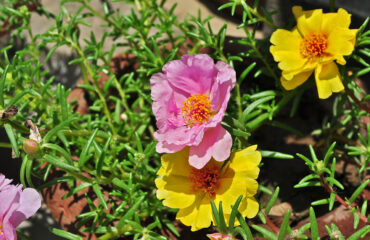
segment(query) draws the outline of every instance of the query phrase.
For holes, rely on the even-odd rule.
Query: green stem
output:
[[[82,3],[92,14],[104,21],[105,21],[111,25],[118,29],[122,32],[122,36],[129,36],[129,34],[125,29],[115,22],[107,18],[106,17],[106,16],[97,11],[93,8],[84,0]],[[126,38],[131,48],[139,49],[137,48],[139,48],[136,43],[131,40]]]
[[[286,105],[290,100],[294,95],[295,97],[295,91],[291,91],[291,92],[286,93],[276,106],[270,111],[272,112],[268,112],[261,115],[255,119],[246,124],[246,128],[250,130],[251,132],[255,130],[259,127],[270,118],[271,115],[274,116],[282,109],[282,107]]]
[[[240,119],[242,115],[243,111],[242,110],[241,97],[240,90],[240,86],[238,82],[237,82],[235,86],[236,94],[236,101],[238,109],[238,119]]]
[[[95,88],[95,92],[99,95],[98,96],[102,103],[104,111],[106,116],[113,135],[113,138],[116,139],[117,137],[117,133],[115,128],[113,124],[112,118],[107,105],[106,100],[99,86],[98,80],[94,77],[95,74],[89,65],[85,56],[83,52],[79,46],[74,42],[73,41],[69,41],[70,45],[75,49],[82,60],[83,63],[88,73],[91,77],[94,83],[93,86]]]
[[[133,229],[133,227],[128,224],[127,224],[122,227],[122,228],[114,230],[115,231],[109,232],[107,233],[97,239],[98,240],[106,240],[113,239],[117,237],[122,235],[124,233]]]
[[[10,143],[3,142],[0,142],[0,148],[10,148],[11,150],[12,146]]]
[[[276,29],[278,28],[274,23],[270,21],[266,18],[262,16],[258,13],[257,9],[251,8],[249,8],[249,11],[256,17],[261,21],[265,23],[271,27],[271,28]]]
[[[335,10],[335,0],[330,0],[330,12],[334,12]]]
[[[88,130],[62,130],[62,133],[67,136],[84,137],[86,137],[91,136],[92,132]],[[96,137],[105,139],[104,140],[104,141],[109,138],[109,135],[106,133],[102,131],[98,131]],[[119,141],[124,143],[128,141],[128,139],[118,135],[116,138],[116,141]]]
[[[272,76],[275,80],[275,81],[279,81],[279,79],[275,72],[271,67],[264,56],[261,53],[257,47],[255,43],[255,41],[253,41],[251,45],[251,46],[256,53],[259,59],[260,58],[262,60],[267,69],[271,74]]]

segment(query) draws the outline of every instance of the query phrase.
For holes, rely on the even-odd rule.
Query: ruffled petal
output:
[[[252,218],[256,216],[259,210],[259,205],[255,198],[253,197],[249,197],[251,198],[246,198],[245,201],[242,201],[241,204],[240,208],[239,208],[242,215],[248,217],[248,218]]]
[[[258,188],[258,183],[257,181],[253,179],[248,178],[243,180],[246,182],[246,183],[247,188],[246,186],[247,191],[245,192],[247,192],[246,197],[250,197],[254,196],[257,192]]]
[[[16,227],[23,221],[28,218],[35,214],[37,211],[41,206],[41,198],[38,192],[34,189],[30,188],[26,188],[21,192],[20,199],[20,204],[18,208],[13,213],[9,219],[9,220],[15,228]]]
[[[183,144],[178,145],[174,144],[170,144],[164,141],[161,141],[157,143],[156,147],[156,151],[159,153],[174,153],[179,151],[185,147],[187,145]]]
[[[297,29],[290,31],[282,29],[278,29],[271,35],[270,41],[273,45],[270,47],[270,51],[273,56],[275,61],[279,62],[279,68],[284,71],[288,71],[301,68],[307,60],[300,55],[300,46],[302,39]]]
[[[327,13],[323,15],[322,24],[322,25],[321,29],[324,34],[328,35],[330,34],[332,30],[338,27],[343,28],[349,28],[351,20],[351,14],[350,14],[345,10],[341,8],[339,8],[337,13]]]
[[[9,210],[14,209],[13,205],[19,205],[20,193],[21,189],[13,185],[9,185],[6,189],[0,192],[0,220],[4,218],[6,213],[9,217],[13,212]]]
[[[315,79],[317,87],[319,98],[324,99],[325,99],[331,96],[333,91],[334,92],[338,92],[343,91],[344,87],[341,81],[340,76],[337,65],[334,62],[330,62],[332,63],[318,65],[315,72]]]
[[[309,34],[316,33],[320,32],[322,23],[323,16],[322,9],[318,9],[310,11],[303,11],[301,6],[293,6],[292,10],[297,22],[297,26],[298,30],[301,34],[303,37]]]
[[[189,146],[193,145],[197,145],[201,142],[203,138],[204,132],[207,128],[207,124],[201,124],[203,125],[193,126],[194,127],[183,126],[175,128],[165,129],[160,129],[154,133],[154,137],[163,144],[158,145],[156,150],[160,153],[165,152],[171,153],[183,148],[185,145]]]
[[[217,161],[224,161],[230,156],[230,152],[232,144],[232,138],[230,134],[219,124],[216,127],[208,129],[205,133],[202,141],[199,145],[190,147],[189,158],[189,164],[195,168],[200,169],[206,165],[212,157]]]
[[[345,64],[345,59],[344,61],[343,56],[345,56],[349,55],[353,52],[355,44],[356,35],[358,30],[356,29],[349,29],[337,27],[331,31],[328,37],[328,48],[324,51],[327,53],[335,57],[340,64]]]
[[[158,199],[164,199],[162,203],[166,206],[173,208],[185,208],[193,204],[195,200],[196,196],[193,191],[189,182],[189,178],[176,176],[165,176],[162,178],[158,178],[154,181],[158,189],[156,194]]]
[[[236,175],[225,178],[221,179],[220,187],[217,191],[214,201],[217,207],[220,201],[222,201],[224,213],[226,214],[230,214],[231,212],[231,205],[233,205],[240,195],[246,195],[246,190],[247,184],[246,186],[245,178],[241,178]]]
[[[212,212],[210,204],[210,200],[208,198],[204,198],[198,197],[198,198],[193,205],[189,206],[188,208],[180,209],[176,216],[176,219],[180,220],[182,223],[188,226],[191,226],[191,231],[196,231],[200,229],[209,227],[211,225],[212,217]]]
[[[214,79],[216,72],[215,65],[213,59],[206,54],[200,54],[196,55],[185,55],[179,60],[174,60],[164,65],[163,70],[164,73],[168,79],[170,84],[177,89],[187,92],[189,94],[200,93],[198,94],[208,93]]]
[[[191,169],[190,165],[188,164],[189,152],[189,148],[187,147],[182,150],[178,152],[174,153],[164,154],[161,158],[161,168],[158,170],[157,175],[162,176],[174,175],[175,176],[181,176],[188,177],[190,173]]]
[[[221,122],[224,116],[230,96],[230,92],[235,85],[236,81],[236,74],[234,69],[229,65],[221,61],[218,61],[215,66],[218,71],[216,78],[216,81],[212,84],[210,92],[211,103],[212,109],[217,113],[210,120],[206,127],[214,127]]]
[[[288,80],[282,76],[280,79],[281,83],[284,88],[284,89],[289,90],[295,89],[297,87],[301,85],[308,80],[313,71],[311,70],[309,71],[303,72],[297,73],[299,74],[294,75],[292,79]]]
[[[233,153],[230,158],[230,168],[234,170],[236,172],[249,171],[254,169],[257,168],[262,158],[260,151],[256,151],[257,144],[244,149],[234,152]]]
[[[0,191],[5,190],[9,185],[12,181],[11,179],[8,179],[4,176],[6,175],[0,174]]]

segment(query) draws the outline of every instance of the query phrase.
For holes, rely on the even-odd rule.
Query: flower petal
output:
[[[20,199],[20,204],[16,211],[15,210],[9,219],[9,220],[15,228],[16,227],[21,223],[21,222],[35,214],[37,211],[41,206],[41,198],[38,192],[34,189],[30,188],[26,188],[21,192]]]
[[[8,179],[4,176],[6,175],[0,174],[0,191],[5,190],[12,181],[11,179]]]
[[[308,80],[309,76],[311,75],[313,71],[311,69],[310,71],[302,72],[299,73],[293,76],[293,78],[289,80],[285,79],[283,75],[280,79],[281,83],[284,88],[284,89],[289,90],[295,89],[297,87],[301,85]]]
[[[185,208],[189,206],[194,203],[196,196],[193,191],[189,182],[189,178],[176,176],[165,176],[162,178],[158,178],[154,181],[158,189],[156,194],[158,199],[164,199],[162,203],[166,206],[173,208]]]
[[[342,60],[343,56],[349,55],[353,52],[355,44],[356,36],[358,30],[356,29],[340,28],[338,27],[331,31],[331,32],[328,37],[328,48],[324,51],[334,56],[337,59],[339,59],[338,63],[342,64],[342,63],[345,64],[345,60]]]
[[[231,205],[234,204],[240,195],[246,195],[246,186],[245,178],[241,178],[236,175],[221,179],[220,187],[217,191],[214,201],[217,207],[220,201],[222,201],[224,213],[226,214],[230,214],[231,212]]]
[[[256,216],[259,210],[259,205],[255,198],[253,197],[249,197],[251,198],[246,198],[246,200],[241,202],[240,210],[243,216],[247,216],[248,218],[252,218]]]
[[[273,56],[275,61],[279,62],[279,67],[281,70],[288,71],[300,68],[305,64],[306,60],[300,53],[300,46],[302,38],[296,28],[292,31],[285,30],[283,29],[279,29],[274,32],[271,37],[270,42],[275,45],[270,46],[270,51]]]
[[[331,62],[327,64],[319,64],[315,71],[315,79],[317,87],[319,98],[324,99],[325,99],[331,96],[333,91],[334,92],[338,92],[343,91],[344,87],[341,81],[340,76],[337,65],[333,62]]]
[[[341,8],[339,8],[337,13],[327,13],[323,15],[322,23],[322,27],[321,28],[322,32],[328,35],[329,35],[332,30],[338,27],[343,28],[349,28],[351,20],[351,14],[350,14],[345,10]]]
[[[161,162],[162,166],[161,167],[157,173],[157,175],[162,176],[167,176],[171,174],[171,175],[188,177],[190,173],[191,169],[191,168],[188,163],[189,153],[189,148],[187,147],[182,150],[178,152],[165,154],[161,157]]]
[[[3,224],[3,228],[4,240],[16,240],[17,238],[16,232],[16,228],[8,221],[5,221]]]
[[[189,94],[198,93],[202,94],[207,92],[210,88],[216,72],[213,59],[206,54],[199,54],[197,55],[186,55],[182,56],[181,60],[175,60],[168,63],[164,65],[163,70],[164,73],[169,80],[169,83],[177,89],[181,89]]]
[[[293,6],[292,10],[297,22],[297,26],[298,30],[301,34],[303,37],[309,34],[320,32],[322,23],[323,16],[322,9],[317,9],[310,11],[302,11],[302,7],[298,6]]]
[[[188,226],[191,226],[191,231],[195,231],[200,229],[209,227],[211,225],[212,217],[212,212],[209,199],[204,197],[198,197],[194,204],[186,208],[182,209],[180,209],[176,216],[176,219],[180,220],[182,223]]]
[[[189,164],[195,168],[200,169],[207,164],[209,160],[213,157],[217,161],[224,161],[230,156],[230,152],[232,144],[232,139],[230,134],[219,124],[216,127],[208,129],[205,133],[202,141],[199,145],[190,147],[189,158]]]
[[[5,217],[5,213],[6,214],[10,216],[12,213],[10,210],[11,206],[15,204],[19,205],[20,193],[21,190],[17,187],[13,185],[9,185],[6,189],[0,192],[0,203],[1,201],[0,208],[0,220],[1,220]]]
[[[234,170],[236,172],[248,171],[257,168],[262,158],[261,154],[258,150],[257,152],[256,149],[257,145],[254,145],[239,151],[233,152],[230,158],[230,168]]]
[[[164,141],[159,141],[156,146],[156,151],[159,153],[174,153],[179,151],[185,147],[187,145],[183,144],[179,145],[174,144],[170,144]]]
[[[254,196],[257,192],[258,188],[258,182],[256,180],[248,178],[244,179],[244,182],[245,180],[247,186],[246,189],[247,187],[247,192],[246,197],[250,197]]]

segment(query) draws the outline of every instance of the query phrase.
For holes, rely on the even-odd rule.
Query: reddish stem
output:
[[[269,218],[265,213],[263,213],[266,220],[267,225],[272,229],[275,234],[278,234],[280,230],[279,229]]]
[[[9,33],[17,26],[15,25],[9,26],[8,30],[7,28],[9,24],[10,19],[10,15],[6,20],[1,28],[0,33],[0,37],[1,37],[8,34]],[[29,11],[32,11],[36,10],[37,4],[35,3],[31,3],[27,5]],[[17,9],[19,5],[19,2],[18,2],[14,4],[14,9]]]
[[[367,112],[368,113],[370,113],[370,106],[366,104],[360,102],[351,91],[346,85],[344,85],[346,93],[347,93],[351,98],[360,108],[361,109]]]
[[[332,188],[325,180],[323,175],[320,175],[320,181],[322,185],[329,193],[330,194],[334,192],[335,192]],[[351,206],[344,201],[338,194],[335,194],[335,196],[336,200],[348,210],[349,210],[353,209],[351,208],[357,205],[355,204],[352,205],[354,206]],[[358,213],[360,217],[360,220],[365,224],[369,224],[367,217],[363,215],[360,213]]]

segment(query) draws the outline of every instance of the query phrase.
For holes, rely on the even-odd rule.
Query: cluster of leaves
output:
[[[290,116],[294,117],[308,83],[290,92],[282,90],[279,83],[279,73],[267,51],[268,39],[257,40],[255,35],[261,22],[277,29],[272,20],[273,12],[268,12],[255,1],[254,6],[248,6],[244,0],[233,0],[221,6],[219,10],[230,8],[233,16],[237,7],[243,8],[242,23],[237,27],[244,30],[246,38],[228,41],[226,36],[227,22],[216,32],[211,28],[210,17],[202,18],[201,13],[179,22],[174,13],[176,4],[167,11],[164,7],[165,0],[122,0],[133,7],[127,15],[113,9],[109,1],[102,1],[104,12],[100,12],[87,0],[65,0],[60,2],[61,12],[51,14],[37,1],[32,2],[33,9],[26,1],[6,0],[0,7],[0,19],[4,29],[10,36],[10,45],[0,49],[0,108],[4,111],[16,106],[19,113],[9,117],[1,116],[1,124],[9,137],[10,143],[0,143],[1,147],[12,148],[16,156],[21,158],[20,178],[23,185],[42,189],[65,182],[71,191],[63,197],[65,199],[86,189],[92,189],[99,202],[97,207],[92,196],[85,194],[90,210],[79,215],[77,227],[82,227],[81,233],[96,234],[102,239],[114,239],[126,234],[136,239],[167,239],[159,233],[161,228],[167,228],[176,236],[181,236],[173,224],[174,210],[165,208],[155,196],[154,181],[159,164],[159,156],[155,151],[155,142],[153,135],[155,123],[152,115],[149,82],[150,75],[161,70],[164,64],[179,57],[184,50],[190,54],[195,54],[208,47],[213,58],[227,62],[233,66],[247,62],[238,74],[237,82],[223,125],[231,133],[235,140],[234,148],[240,149],[249,145],[248,139],[261,125],[268,124],[300,135],[300,131],[282,122],[277,121],[275,117],[288,103],[292,104]],[[326,153],[323,161],[319,161],[312,147],[310,149],[312,160],[298,153],[312,172],[298,183],[296,187],[320,186],[329,191],[329,198],[316,201],[311,205],[328,204],[331,212],[336,201],[347,207],[354,215],[354,227],[357,228],[359,221],[367,221],[367,201],[363,201],[361,207],[353,204],[370,180],[365,180],[370,160],[370,128],[367,124],[367,137],[361,135],[362,122],[361,117],[370,115],[367,102],[370,98],[353,80],[368,73],[370,69],[367,59],[370,55],[370,31],[366,31],[368,18],[359,29],[356,51],[349,57],[360,64],[354,67],[342,66],[341,71],[346,91],[336,96],[334,101],[332,115],[324,120],[322,128],[315,130],[313,134],[325,140]],[[271,239],[284,239],[287,235],[296,239],[308,239],[306,231],[310,229],[312,239],[318,239],[318,230],[314,209],[310,208],[310,223],[294,230],[289,224],[290,211],[286,213],[279,229],[272,224],[268,215],[278,196],[279,186],[274,192],[260,185],[260,190],[271,195],[271,199],[259,212],[260,221],[270,226],[271,231],[256,224],[251,225],[252,231],[237,210],[241,198],[234,204],[228,227],[226,227],[221,204],[218,209],[213,205],[214,217],[220,232],[241,236],[244,240],[259,236]],[[67,97],[71,90],[56,82],[54,77],[44,66],[62,45],[72,49],[76,57],[67,64],[77,66],[81,71],[83,83],[78,85],[89,97],[89,113],[80,116],[72,110],[76,102],[67,103]],[[332,189],[345,187],[335,177],[336,159],[350,157],[357,164],[362,182],[348,199],[343,199]],[[133,54],[140,65],[136,71],[129,71],[119,76],[111,69],[110,64],[118,47],[124,47],[126,53]],[[39,128],[42,139],[38,153],[34,155],[26,154],[21,146],[31,132],[23,123],[30,119]],[[56,22],[44,33],[34,35],[30,24],[31,10],[43,15]],[[89,39],[80,39],[80,28],[84,26],[91,27],[90,18],[99,18],[104,22],[105,33],[99,40],[91,31]],[[256,79],[264,77],[270,79],[275,88],[261,91],[258,86],[249,89],[241,88],[247,78]],[[231,54],[224,50],[225,43],[247,46],[248,51]],[[263,157],[289,159],[295,158],[289,154],[261,150]],[[81,236],[58,229],[52,229],[54,233],[68,239],[82,239]],[[334,239],[343,237],[335,224],[327,227],[328,234]],[[369,226],[365,226],[348,238],[352,240],[363,236],[370,232]],[[28,36],[30,44],[16,47],[17,39],[25,39],[24,32]],[[72,2],[80,7],[71,13],[66,6]],[[115,41],[109,50],[104,50],[108,37]],[[100,87],[101,73],[107,74],[108,78]],[[62,172],[64,176],[52,178],[54,171]],[[241,227],[233,226],[237,219]],[[341,150],[334,152],[334,146]],[[331,143],[338,140],[337,145]]]

